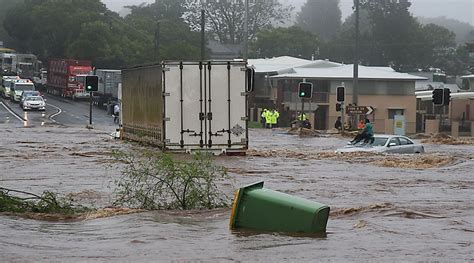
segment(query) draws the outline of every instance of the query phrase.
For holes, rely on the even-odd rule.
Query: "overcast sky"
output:
[[[456,19],[474,25],[474,0],[411,0],[412,5],[410,10],[415,16],[432,17],[436,17],[443,16]],[[123,6],[130,5],[137,5],[144,2],[150,3],[155,1],[153,0],[101,0],[106,4],[108,8],[116,12],[121,10]],[[347,17],[352,11],[353,0],[340,0],[343,18]],[[299,11],[300,7],[308,0],[282,0],[282,2],[289,3],[295,7]]]

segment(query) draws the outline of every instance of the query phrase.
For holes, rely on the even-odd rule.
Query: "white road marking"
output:
[[[19,120],[22,121],[24,121],[24,119],[23,119],[15,113],[8,108],[1,100],[0,103],[10,114],[11,114]]]
[[[54,122],[55,122],[57,121],[53,119],[53,118],[62,113],[62,109],[54,105],[48,103],[47,105],[48,105],[52,107],[57,109],[58,111],[58,112],[49,116],[49,120],[50,119]]]

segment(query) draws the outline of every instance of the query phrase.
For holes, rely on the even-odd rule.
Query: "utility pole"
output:
[[[352,103],[357,106],[358,104],[358,74],[359,52],[359,18],[360,0],[354,0],[355,8],[355,47],[354,54],[353,75],[353,90]]]
[[[158,19],[156,23],[155,36],[155,60],[159,61],[160,59],[160,54],[159,50],[160,46],[160,22]]]
[[[205,11],[204,4],[203,0],[201,0],[201,61],[204,61],[205,59]]]
[[[343,100],[341,103],[341,130],[344,131],[345,119],[345,104]],[[341,86],[344,87],[344,93],[345,91],[345,83],[343,82],[342,81]]]
[[[155,0],[155,16],[156,22],[155,33],[154,57],[155,60],[158,61],[160,60],[159,48],[160,42],[160,13],[158,7],[158,0]]]
[[[357,106],[358,104],[358,74],[359,52],[359,34],[360,4],[360,0],[354,0],[355,10],[355,46],[354,53],[353,74],[353,90],[352,101],[353,105]],[[351,120],[356,124],[359,122],[359,115],[354,115],[355,118]]]
[[[246,59],[248,58],[248,27],[249,9],[249,0],[245,0],[245,6],[244,31],[244,41],[243,54],[243,58]]]

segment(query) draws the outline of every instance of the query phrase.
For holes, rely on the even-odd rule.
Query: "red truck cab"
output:
[[[86,60],[62,59],[51,59],[48,64],[47,91],[48,93],[73,99],[84,98],[89,97],[89,93],[85,92],[84,85],[85,75],[91,74],[92,70],[91,62]]]

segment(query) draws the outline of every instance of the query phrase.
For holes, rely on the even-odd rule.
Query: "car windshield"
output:
[[[33,97],[29,97],[25,100],[30,101],[42,101],[44,100],[40,97],[35,96]]]
[[[23,96],[27,97],[28,96],[35,96],[39,95],[39,92],[37,91],[24,91],[23,94]]]

